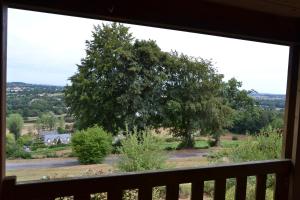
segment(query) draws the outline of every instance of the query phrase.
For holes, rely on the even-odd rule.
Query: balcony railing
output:
[[[204,182],[212,180],[215,182],[214,187],[214,200],[225,200],[226,190],[226,180],[230,178],[236,179],[235,200],[246,200],[247,181],[247,177],[252,176],[256,176],[256,199],[261,200],[265,199],[266,193],[266,187],[267,175],[275,175],[276,183],[274,189],[274,196],[276,200],[283,200],[287,199],[288,185],[288,180],[291,170],[291,160],[273,160],[271,161],[264,161],[225,165],[203,167],[199,168],[179,169],[173,170],[153,171],[138,173],[130,173],[114,175],[83,178],[76,178],[59,180],[43,181],[20,183],[16,183],[16,177],[7,177],[4,183],[4,191],[5,199],[12,200],[53,200],[56,198],[70,196],[76,200],[86,200],[91,199],[92,194],[106,192],[108,200],[121,200],[123,195],[123,190],[138,189],[138,200],[152,200],[152,195],[153,187],[160,186],[166,186],[166,200],[178,200],[179,196],[179,185],[185,183],[191,183],[191,200],[199,200],[203,199],[204,187]]]

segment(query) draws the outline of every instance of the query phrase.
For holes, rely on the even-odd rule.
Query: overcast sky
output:
[[[85,55],[85,41],[91,39],[91,32],[95,24],[108,23],[103,21],[34,12],[9,9],[8,18],[8,82],[19,81],[30,83],[35,83],[55,85],[65,85],[69,77],[75,73],[77,69],[76,66]],[[253,89],[259,92],[268,93],[284,94],[286,89],[287,68],[288,60],[288,47],[220,37],[163,29],[132,25],[128,25],[135,38],[142,39],[151,39],[156,41],[163,51],[168,51],[175,50],[196,57],[200,57],[213,60],[214,65],[220,73],[224,74],[226,80],[234,77],[243,82],[243,89]]]

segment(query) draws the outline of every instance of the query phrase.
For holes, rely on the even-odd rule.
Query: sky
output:
[[[9,82],[17,81],[21,82],[54,85],[65,85],[69,83],[68,78],[78,71],[76,66],[85,55],[85,41],[91,39],[91,33],[94,25],[108,22],[104,21],[50,14],[12,9],[9,9],[8,16],[8,57],[7,80]],[[285,94],[286,90],[286,85],[289,47],[284,46],[240,40],[193,33],[141,26],[125,24],[130,27],[130,31],[136,39],[155,40],[159,46],[164,51],[169,52],[173,50],[195,57],[199,57],[212,60],[219,73],[224,74],[224,81],[234,77],[243,83],[243,89],[249,90],[253,89],[259,92],[264,93]]]

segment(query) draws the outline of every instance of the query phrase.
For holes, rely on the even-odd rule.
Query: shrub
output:
[[[139,133],[135,130],[132,134],[129,134],[127,138],[122,141],[122,145],[120,148],[121,155],[120,160],[118,163],[118,168],[122,171],[130,172],[134,171],[138,171],[151,170],[160,169],[164,168],[166,157],[163,152],[163,148],[161,144],[161,140],[159,138],[155,137],[148,131],[144,131]]]
[[[96,126],[92,127],[82,131],[77,131],[73,136],[71,140],[72,150],[78,158],[79,162],[83,164],[90,164],[101,163],[105,157],[105,156],[111,152],[112,148],[112,138],[110,134],[105,131],[100,127]]]
[[[227,149],[218,152],[214,154],[210,158],[212,162],[242,162],[258,160],[266,160],[279,159],[281,155],[282,136],[279,129],[275,129],[271,127],[263,128],[257,136],[250,138],[245,141],[241,142],[241,144],[231,149]],[[267,187],[271,191],[275,183],[275,179],[273,175],[269,175],[267,181]],[[249,185],[255,185],[255,177],[249,177],[248,181]],[[230,183],[229,185],[235,185]],[[251,199],[249,196],[247,199]],[[248,195],[251,196],[251,194]]]
[[[59,134],[64,134],[66,131],[64,128],[60,127],[59,128],[58,126],[57,131]]]
[[[40,148],[46,148],[46,146],[43,141],[39,138],[35,138],[37,139],[34,139],[31,147],[31,150],[34,151]]]
[[[21,158],[26,159],[31,158],[31,154],[28,152],[24,151],[23,146],[24,145],[17,144],[15,140],[15,136],[13,134],[9,133],[7,133],[6,136],[6,156],[9,158]]]
[[[229,160],[235,162],[241,162],[257,160],[264,160],[279,159],[281,155],[282,136],[281,135],[277,129],[273,129],[270,127],[261,130],[261,132],[255,137],[251,139],[249,139],[243,142],[238,146],[234,148],[233,148],[231,152],[229,152]]]
[[[23,147],[18,145],[16,145],[14,151],[14,152],[11,157],[12,158],[17,158],[28,159],[32,158],[31,153],[24,151]]]
[[[268,127],[261,130],[261,131],[257,136],[249,138],[245,141],[241,141],[239,145],[235,146],[232,148],[219,151],[215,153],[210,156],[212,162],[222,162],[226,156],[228,162],[244,162],[258,160],[266,160],[279,159],[281,155],[282,136],[281,135],[280,130],[271,128],[272,127]]]
[[[8,133],[6,135],[6,155],[8,158],[12,156],[14,152],[16,144],[15,139],[15,138],[14,134]]]
[[[126,139],[124,138],[126,137],[122,134],[119,134],[113,138],[113,143],[112,141],[113,149],[113,153],[120,153],[119,150],[122,145],[122,140]]]
[[[17,113],[18,114],[10,114],[7,119],[7,128],[8,128],[10,132],[14,134],[16,139],[18,139],[20,137],[22,128],[24,123],[23,119],[21,115]]]
[[[18,145],[23,146],[31,146],[33,144],[34,138],[30,135],[23,135],[19,137],[17,141]]]

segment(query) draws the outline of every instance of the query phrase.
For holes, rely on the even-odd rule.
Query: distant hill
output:
[[[25,117],[35,117],[39,115],[44,112],[53,112],[58,115],[65,114],[67,111],[64,101],[63,86],[58,86],[38,84],[32,84],[20,82],[7,82],[7,113],[18,113]],[[249,95],[254,98],[259,105],[264,108],[269,109],[283,110],[285,107],[285,95],[280,94],[276,94],[260,93],[254,91]]]
[[[58,115],[65,114],[67,111],[64,101],[64,97],[63,93],[64,87],[60,86],[47,85],[37,84],[31,84],[20,82],[8,82],[7,85],[7,114],[14,113],[18,113],[25,117],[34,117],[38,116],[42,113],[47,112],[52,112]]]
[[[282,94],[277,94],[261,93],[254,92],[250,93],[250,96],[254,98],[258,103],[261,107],[265,108],[274,109],[279,109],[281,110],[285,108],[285,101],[286,95]]]
[[[8,82],[7,85],[7,92],[22,92],[31,91],[44,92],[48,92],[53,93],[62,92],[64,88],[63,86],[44,85],[42,84],[32,84],[20,82]]]

